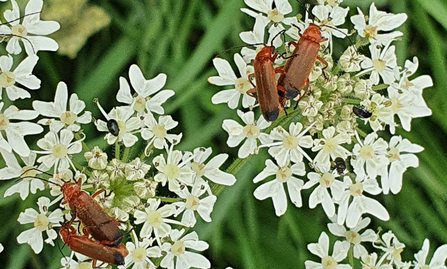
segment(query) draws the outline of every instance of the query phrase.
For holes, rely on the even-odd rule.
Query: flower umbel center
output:
[[[152,130],[152,131],[157,138],[164,138],[166,135],[167,134],[167,130],[166,130],[164,125],[155,125]]]
[[[14,73],[9,71],[5,71],[0,74],[0,85],[3,89],[4,88],[11,86],[15,84],[15,77]]]
[[[55,145],[54,145],[52,149],[52,153],[55,157],[60,159],[66,157],[68,152],[68,150],[66,146],[60,143],[59,143]]]
[[[246,79],[242,77],[237,79],[236,80],[235,85],[235,89],[239,91],[241,94],[245,94],[249,89],[250,91],[251,86],[250,82]]]
[[[191,169],[196,173],[197,177],[201,177],[203,176],[205,171],[204,172],[205,164],[196,162],[192,162],[191,165]]]
[[[284,15],[278,12],[277,8],[271,9],[273,10],[268,11],[268,19],[274,22],[274,23],[278,23],[282,21],[284,19]]]
[[[361,237],[357,232],[351,231],[346,231],[345,234],[346,240],[351,243],[354,244],[359,244],[361,241]]]
[[[361,147],[359,151],[360,157],[364,159],[371,159],[374,155],[374,151],[371,145],[366,144]]]
[[[288,179],[292,176],[292,172],[290,168],[287,166],[282,166],[281,168],[277,170],[276,175],[276,179],[280,182],[282,183],[287,182]]]
[[[146,250],[140,246],[132,251],[132,258],[134,262],[141,262],[145,260],[146,256]]]
[[[321,263],[324,269],[336,269],[337,267],[337,263],[333,257],[329,256],[326,256],[322,258],[322,262]]]
[[[70,111],[65,111],[67,112],[63,112],[60,116],[61,121],[65,124],[68,125],[70,125],[76,122],[77,118],[77,115]]]
[[[362,195],[363,189],[363,184],[361,182],[357,182],[357,183],[351,185],[350,188],[350,195],[353,196],[358,196]]]
[[[176,165],[168,164],[165,166],[164,173],[167,177],[171,179],[175,179],[179,177],[180,175],[180,171],[179,169]]]
[[[185,202],[185,206],[187,209],[196,210],[197,210],[198,207],[200,203],[199,199],[195,196],[192,195],[188,195]]]
[[[0,131],[2,131],[6,129],[7,129],[7,128],[9,124],[9,120],[4,114],[0,113]]]
[[[386,62],[384,60],[380,59],[377,59],[373,60],[373,66],[375,70],[379,73],[380,73],[384,70],[386,66],[385,64]]]
[[[138,96],[135,101],[134,108],[135,111],[140,112],[144,111],[146,104],[146,99],[144,97],[140,96]]]
[[[244,135],[248,138],[257,138],[259,136],[260,132],[259,128],[257,126],[253,125],[247,125],[243,127],[243,131]]]
[[[50,223],[47,217],[43,214],[38,214],[34,222],[34,227],[40,231],[45,231],[49,224]]]
[[[334,181],[335,177],[330,173],[325,173],[320,177],[319,182],[321,186],[326,188],[330,187],[331,183]]]
[[[150,211],[147,215],[147,221],[152,227],[157,228],[160,226],[163,220],[163,219],[160,213],[159,212],[154,210],[155,211]]]
[[[285,149],[290,150],[296,148],[298,145],[298,138],[294,136],[290,135],[286,137],[285,137],[282,142]]]
[[[22,25],[21,24],[17,24],[17,25],[12,26],[11,33],[12,34],[16,36],[26,37],[27,36],[27,32],[26,28]]]
[[[176,241],[171,247],[171,252],[176,256],[178,256],[184,253],[185,251],[185,247],[184,243],[180,241]]]
[[[336,149],[338,144],[336,139],[335,138],[325,139],[325,145],[324,143],[323,150],[327,153],[333,153]]]

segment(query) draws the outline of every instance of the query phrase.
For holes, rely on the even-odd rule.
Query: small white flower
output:
[[[379,260],[377,253],[373,253],[370,255],[364,255],[361,257],[362,263],[362,268],[367,269],[393,269],[393,266],[390,264],[386,264],[388,263],[383,264],[383,262],[387,262],[385,260],[381,258]]]
[[[361,63],[364,59],[364,55],[358,53],[355,48],[354,46],[349,46],[345,51],[340,57],[339,59],[339,63],[342,68],[345,72],[356,72],[361,70]]]
[[[167,78],[166,74],[161,73],[156,77],[150,80],[146,80],[141,70],[137,65],[133,64],[129,69],[129,78],[133,88],[138,95],[135,97],[132,96],[129,84],[125,78],[120,77],[120,88],[117,94],[117,101],[130,105],[136,111],[138,116],[144,113],[144,109],[148,112],[153,112],[159,114],[164,114],[164,109],[161,105],[169,98],[176,93],[172,90],[160,90],[164,87]]]
[[[383,174],[383,170],[386,168],[389,163],[389,161],[386,156],[387,154],[386,149],[387,151],[388,146],[387,142],[382,138],[378,138],[377,133],[369,133],[365,138],[365,139],[362,143],[357,133],[357,139],[358,143],[354,145],[353,152],[352,150],[354,156],[351,160],[351,164],[354,168],[354,172],[358,175],[363,175],[366,173],[370,177],[374,179],[379,174]]]
[[[48,35],[58,30],[60,27],[59,23],[52,21],[40,21],[40,15],[43,4],[43,0],[30,0],[25,8],[25,15],[20,16],[20,10],[15,0],[11,0],[12,10],[6,10],[4,13],[4,18],[8,21],[12,29],[2,28],[0,32],[1,35],[12,35],[6,47],[7,53],[15,54],[19,54],[22,50],[19,44],[19,40],[22,40],[27,54],[31,55],[35,54],[39,51],[55,51],[59,48],[57,42],[51,38],[43,36],[41,35]],[[23,17],[22,24],[19,20]]]
[[[32,74],[32,72],[38,60],[38,55],[33,55],[29,56],[22,61],[12,72],[11,69],[13,64],[13,60],[12,56],[8,55],[0,56],[0,67],[1,71],[0,78],[0,100],[2,97],[2,89],[5,88],[8,97],[11,101],[15,101],[17,99],[23,99],[31,97],[30,93],[20,87],[16,86],[16,82],[24,86],[29,89],[34,90],[39,89],[41,85],[41,81],[37,77]]]
[[[318,185],[311,194],[309,198],[309,208],[315,208],[319,204],[321,204],[325,212],[328,217],[332,217],[335,213],[335,205],[333,200],[338,200],[344,190],[343,182],[336,180],[333,174],[328,172],[328,170],[321,170],[326,172],[322,174],[312,172],[308,173],[307,176],[309,180],[303,187],[303,189],[308,189],[312,187],[317,184]],[[332,190],[330,195],[328,189]]]
[[[359,7],[358,9],[359,15],[355,15],[350,18],[352,22],[359,35],[368,39],[372,44],[377,43],[384,45],[398,37],[404,35],[399,31],[394,31],[389,33],[381,34],[377,33],[380,31],[390,31],[398,27],[404,23],[408,16],[404,13],[395,14],[387,13],[382,11],[378,11],[373,2],[370,7],[368,19],[368,24],[366,24],[365,17]]]
[[[106,168],[107,166],[107,161],[108,157],[106,153],[101,150],[98,146],[94,146],[92,150],[84,153],[84,157],[88,162],[88,166],[96,170],[102,170]]]
[[[50,129],[58,133],[60,129],[65,128],[71,131],[76,132],[80,130],[80,124],[86,124],[91,122],[92,117],[90,111],[85,111],[82,116],[78,116],[85,108],[85,102],[79,99],[76,93],[72,94],[69,101],[69,109],[67,109],[68,93],[67,85],[63,82],[59,82],[55,94],[54,102],[32,101],[33,108],[41,115],[54,118],[58,118],[60,120],[52,119],[43,119],[39,120],[39,124],[50,124]]]
[[[253,87],[249,80],[248,75],[253,73],[253,67],[246,64],[240,54],[235,53],[234,56],[234,61],[238,69],[241,76],[237,77],[227,60],[219,58],[214,58],[213,63],[219,75],[220,76],[213,76],[208,78],[208,83],[220,86],[234,85],[234,88],[223,90],[213,95],[211,100],[213,104],[227,103],[229,108],[234,109],[238,106],[240,97],[242,96],[242,107],[246,108],[254,106],[256,99],[252,96],[248,95],[247,91]]]
[[[139,224],[144,223],[142,228],[140,232],[140,237],[150,237],[152,233],[153,233],[159,245],[161,245],[161,238],[168,236],[171,230],[171,226],[168,223],[172,224],[183,225],[179,222],[168,218],[173,215],[172,204],[167,204],[161,207],[160,207],[161,200],[151,198],[147,200],[145,211],[135,210],[134,214],[135,220],[135,224]]]
[[[302,206],[301,190],[305,181],[293,176],[294,175],[302,176],[306,174],[304,163],[302,162],[296,163],[292,165],[277,166],[269,158],[265,162],[266,167],[253,180],[254,184],[272,175],[276,176],[274,180],[265,183],[261,185],[253,192],[256,199],[261,200],[271,197],[274,205],[276,215],[280,216],[284,214],[287,208],[287,198],[283,183],[286,183],[290,198],[293,204],[298,207]]]
[[[125,165],[125,176],[127,180],[134,181],[144,179],[144,177],[147,173],[149,170],[151,166],[143,162],[138,157],[131,162]]]
[[[244,126],[233,120],[229,119],[223,120],[222,128],[229,133],[229,137],[227,143],[229,147],[235,147],[241,143],[246,137],[247,139],[239,149],[238,154],[238,158],[245,158],[252,154],[256,154],[258,149],[257,142],[258,138],[262,144],[270,143],[269,135],[268,135],[260,131],[270,126],[271,123],[266,121],[261,115],[257,121],[254,118],[254,113],[251,111],[244,113],[238,109],[237,113],[238,115],[246,125]]]
[[[21,167],[14,156],[11,156],[10,160],[11,160],[7,167],[0,169],[0,178],[3,179],[20,178],[21,179],[18,183],[13,185],[6,190],[4,194],[4,198],[15,193],[19,194],[22,200],[23,200],[28,196],[30,191],[35,194],[37,190],[44,190],[44,184],[41,179],[35,176],[40,172],[35,168],[36,153],[33,152],[32,151],[28,157],[21,157],[26,166]],[[13,155],[12,153],[4,152],[0,149],[5,160],[9,160],[6,155]]]
[[[378,245],[374,244],[375,247],[382,250],[384,252],[385,252],[383,255],[386,260],[388,260],[389,264],[393,265],[394,264],[399,267],[403,265],[402,259],[401,258],[401,254],[405,248],[405,244],[401,243],[394,234],[390,231],[386,233],[385,232],[382,236],[382,240],[384,241],[380,241],[380,245]]]
[[[148,239],[144,238],[140,241],[136,241],[135,244],[132,242],[127,242],[126,247],[130,254],[125,257],[125,264],[117,267],[121,269],[126,268],[130,268],[130,266],[133,265],[131,268],[136,269],[144,268],[153,269],[157,268],[150,258],[158,258],[162,256],[161,250],[159,246],[155,246],[151,247],[153,240]]]
[[[18,244],[28,243],[36,254],[40,253],[43,247],[43,243],[42,232],[46,231],[48,238],[44,241],[47,243],[53,245],[53,240],[57,238],[57,234],[53,227],[59,226],[59,222],[63,222],[63,215],[61,209],[57,209],[53,212],[50,213],[48,210],[50,204],[50,200],[46,197],[40,197],[37,203],[39,207],[39,213],[35,210],[31,208],[26,209],[24,212],[20,213],[18,220],[20,224],[34,223],[34,228],[24,231],[17,237]]]
[[[280,126],[273,129],[270,134],[270,137],[273,141],[278,140],[281,142],[275,142],[271,144],[268,153],[275,158],[279,165],[285,165],[291,161],[295,163],[302,162],[304,156],[311,162],[313,161],[308,155],[302,148],[311,148],[313,145],[313,141],[311,135],[305,135],[312,126],[312,125],[303,130],[303,125],[299,122],[295,123],[290,123],[289,128],[290,133],[285,130]]]
[[[360,234],[360,230],[364,229],[370,224],[371,220],[370,218],[364,218],[354,227],[348,230],[342,225],[335,223],[329,223],[328,227],[331,233],[337,236],[344,237],[346,241],[352,244],[353,250],[353,255],[355,258],[359,258],[363,256],[368,254],[368,252],[361,242],[373,242],[377,239],[378,235],[371,229],[366,230]]]
[[[159,172],[154,178],[155,182],[160,182],[164,187],[168,181],[168,186],[169,190],[174,192],[178,190],[182,184],[191,186],[194,182],[193,173],[189,165],[189,161],[182,160],[182,153],[177,150],[172,150],[172,145],[168,152],[167,159],[161,154],[153,159],[153,163],[155,167]]]
[[[211,264],[207,258],[197,253],[186,250],[191,249],[197,251],[203,251],[208,249],[209,245],[204,241],[200,241],[196,232],[192,232],[182,237],[185,231],[184,229],[180,230],[174,229],[170,233],[170,238],[172,243],[168,242],[164,242],[161,247],[162,251],[167,253],[165,257],[162,260],[160,264],[161,267],[170,269],[179,268],[188,268],[192,267],[197,268],[210,268]]]
[[[370,45],[369,48],[371,52],[371,59],[365,56],[361,64],[363,71],[359,72],[356,76],[360,76],[371,71],[370,78],[374,86],[375,85],[379,84],[379,74],[385,84],[390,84],[396,81],[394,69],[397,67],[397,59],[394,46],[389,46],[389,42],[383,49],[384,50],[380,51],[381,47],[377,45]]]
[[[220,154],[214,157],[205,164],[206,159],[208,159],[212,152],[212,148],[205,148],[202,147],[194,149],[193,153],[189,153],[194,157],[191,164],[191,168],[195,176],[195,180],[201,179],[204,177],[210,180],[215,183],[222,185],[231,186],[236,182],[236,178],[232,174],[221,171],[219,168],[228,158],[228,154]],[[188,155],[188,153],[184,154]]]
[[[81,152],[82,148],[82,141],[78,140],[73,142],[74,136],[72,132],[68,130],[64,129],[60,131],[59,135],[52,131],[48,133],[42,138],[37,141],[37,145],[44,150],[36,151],[36,153],[45,155],[38,158],[37,162],[42,163],[45,167],[50,168],[54,165],[54,171],[61,171],[69,169],[71,163],[72,168],[74,166],[69,156]]]
[[[323,138],[314,140],[314,146],[312,147],[312,151],[318,151],[318,152],[314,159],[315,164],[320,170],[324,170],[328,171],[331,165],[330,159],[335,160],[335,158],[340,157],[344,159],[349,155],[349,151],[340,145],[346,143],[350,144],[351,140],[350,136],[344,133],[342,133],[335,135],[335,127],[331,126],[322,131]]]
[[[384,130],[386,125],[390,125],[390,130],[394,129],[396,125],[393,118],[393,110],[390,100],[386,97],[380,94],[373,94],[370,100],[368,98],[360,103],[366,110],[373,114],[368,118],[363,119],[365,123],[368,122],[375,133],[380,130]]]
[[[302,98],[298,101],[298,106],[301,110],[302,111],[302,115],[308,117],[314,117],[316,116],[323,105],[323,102],[319,100],[315,99],[314,95],[310,95],[310,96]]]
[[[133,117],[134,110],[129,107],[116,107],[111,110],[108,114],[104,111],[98,101],[97,103],[98,107],[106,118],[109,123],[111,120],[115,120],[119,130],[118,132],[118,136],[113,135],[110,131],[107,126],[107,122],[98,119],[95,123],[97,127],[98,131],[104,132],[108,132],[105,137],[105,138],[110,146],[116,142],[123,142],[125,147],[130,147],[134,145],[138,140],[137,136],[132,133],[135,132],[139,129],[141,125],[141,121],[139,117]]]
[[[27,135],[37,134],[43,132],[43,128],[38,124],[25,121],[35,119],[38,115],[37,111],[30,110],[19,110],[16,106],[12,105],[7,108],[3,111],[4,103],[0,101],[0,147],[9,152],[13,150],[17,153],[22,156],[29,156],[30,152],[29,147],[24,138]],[[19,122],[11,122],[14,120],[19,120]]]
[[[424,148],[416,144],[412,144],[408,139],[404,139],[400,136],[393,136],[390,141],[388,150],[387,151],[387,156],[390,163],[390,167],[385,169],[381,176],[382,188],[384,194],[388,194],[389,189],[392,193],[397,194],[401,190],[403,174],[408,167],[417,167],[419,163],[418,159],[415,155],[410,153],[417,153],[421,152]]]
[[[318,18],[321,31],[322,38],[326,38],[330,41],[331,50],[332,52],[332,35],[338,38],[345,38],[348,34],[348,30],[346,29],[335,27],[345,23],[345,19],[349,11],[349,7],[343,8],[337,5],[336,6],[324,5],[317,5],[312,9],[312,13]]]
[[[143,139],[148,141],[145,150],[146,153],[151,145],[158,149],[162,149],[167,145],[167,140],[172,144],[178,144],[182,137],[181,132],[179,135],[166,133],[177,126],[178,122],[173,120],[170,115],[162,116],[158,117],[158,122],[151,113],[147,113],[144,118],[143,122],[144,126],[141,130],[141,135]]]
[[[346,269],[351,269],[351,266],[347,264],[339,264],[347,255],[349,248],[349,243],[345,241],[344,242],[338,241],[335,242],[332,255],[329,255],[329,239],[328,235],[324,232],[322,232],[318,240],[318,243],[314,243],[308,244],[307,248],[312,254],[316,255],[321,258],[321,262],[318,263],[313,261],[305,260],[305,267],[310,269],[323,268]]]
[[[176,216],[183,212],[181,222],[187,227],[193,227],[196,223],[196,219],[195,212],[197,211],[198,215],[206,222],[211,222],[211,218],[210,215],[212,211],[217,198],[215,195],[209,195],[205,197],[201,198],[199,197],[203,196],[209,187],[203,184],[203,180],[197,180],[193,186],[191,192],[189,190],[187,186],[182,190],[177,191],[178,196],[183,199],[182,201],[173,203],[172,205],[175,209],[176,212],[174,216]]]
[[[445,244],[437,248],[433,255],[431,260],[429,264],[428,265],[426,261],[429,251],[429,240],[425,239],[423,243],[423,245],[420,251],[414,255],[416,261],[414,263],[414,268],[417,269],[422,269],[426,268],[435,269],[443,269],[447,268],[445,265],[445,262],[447,258],[447,244]]]
[[[362,214],[367,213],[375,216],[380,219],[385,221],[389,220],[389,215],[385,207],[377,201],[364,195],[365,192],[374,195],[380,194],[381,190],[376,179],[357,176],[354,183],[348,175],[344,177],[345,190],[342,194],[339,201],[338,216],[337,223],[342,226],[346,219],[346,223],[347,227],[352,228],[359,224]]]

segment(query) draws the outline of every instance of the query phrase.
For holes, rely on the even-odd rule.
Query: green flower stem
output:
[[[132,148],[129,147],[125,147],[124,150],[122,158],[123,161],[126,162],[129,160],[130,149]]]
[[[349,264],[350,264],[353,269],[354,267],[354,263],[353,250],[353,246],[354,245],[350,244],[350,249],[349,247],[348,254]]]
[[[115,142],[115,159],[120,160],[120,146],[118,142]]]

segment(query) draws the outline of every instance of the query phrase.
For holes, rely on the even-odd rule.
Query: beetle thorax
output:
[[[310,23],[308,27],[309,28],[306,28],[302,36],[302,38],[304,38],[313,42],[318,43],[320,42],[322,38],[320,29],[318,25],[311,23]]]
[[[64,197],[64,198],[67,202],[69,201],[79,194],[80,190],[80,186],[78,184],[74,183],[66,183],[61,186],[61,192],[63,193]]]

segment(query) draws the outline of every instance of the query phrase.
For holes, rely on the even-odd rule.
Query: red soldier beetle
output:
[[[59,230],[62,239],[67,246],[72,250],[79,253],[87,256],[93,259],[93,268],[96,268],[96,260],[98,260],[112,264],[121,265],[125,264],[124,258],[128,255],[128,251],[124,244],[120,243],[119,245],[115,246],[111,246],[105,245],[97,241],[91,239],[86,235],[77,235],[75,229],[70,225],[71,221],[66,223],[61,223],[61,226]]]
[[[92,198],[105,190],[99,190],[91,196],[85,192],[81,190],[81,179],[77,183],[65,182],[61,185],[53,182],[42,179],[43,180],[59,186],[64,198],[62,204],[67,203],[72,212],[72,218],[69,222],[71,223],[77,216],[84,226],[83,229],[84,234],[89,234],[97,241],[101,244],[112,246],[120,245],[123,235],[118,226],[119,223],[105,212],[103,208]],[[51,174],[39,170],[35,168],[30,168],[51,176]]]
[[[292,99],[299,95],[302,96],[300,92],[303,86],[309,86],[309,81],[308,77],[313,67],[316,58],[326,66],[323,69],[327,67],[327,62],[317,55],[320,48],[320,43],[327,40],[326,38],[322,38],[321,34],[320,27],[314,23],[310,23],[308,27],[304,31],[302,35],[299,32],[300,38],[298,42],[290,41],[295,47],[292,53],[288,58],[284,66],[284,69],[279,78],[277,83],[279,86],[284,88],[285,92],[284,97],[287,99]]]

